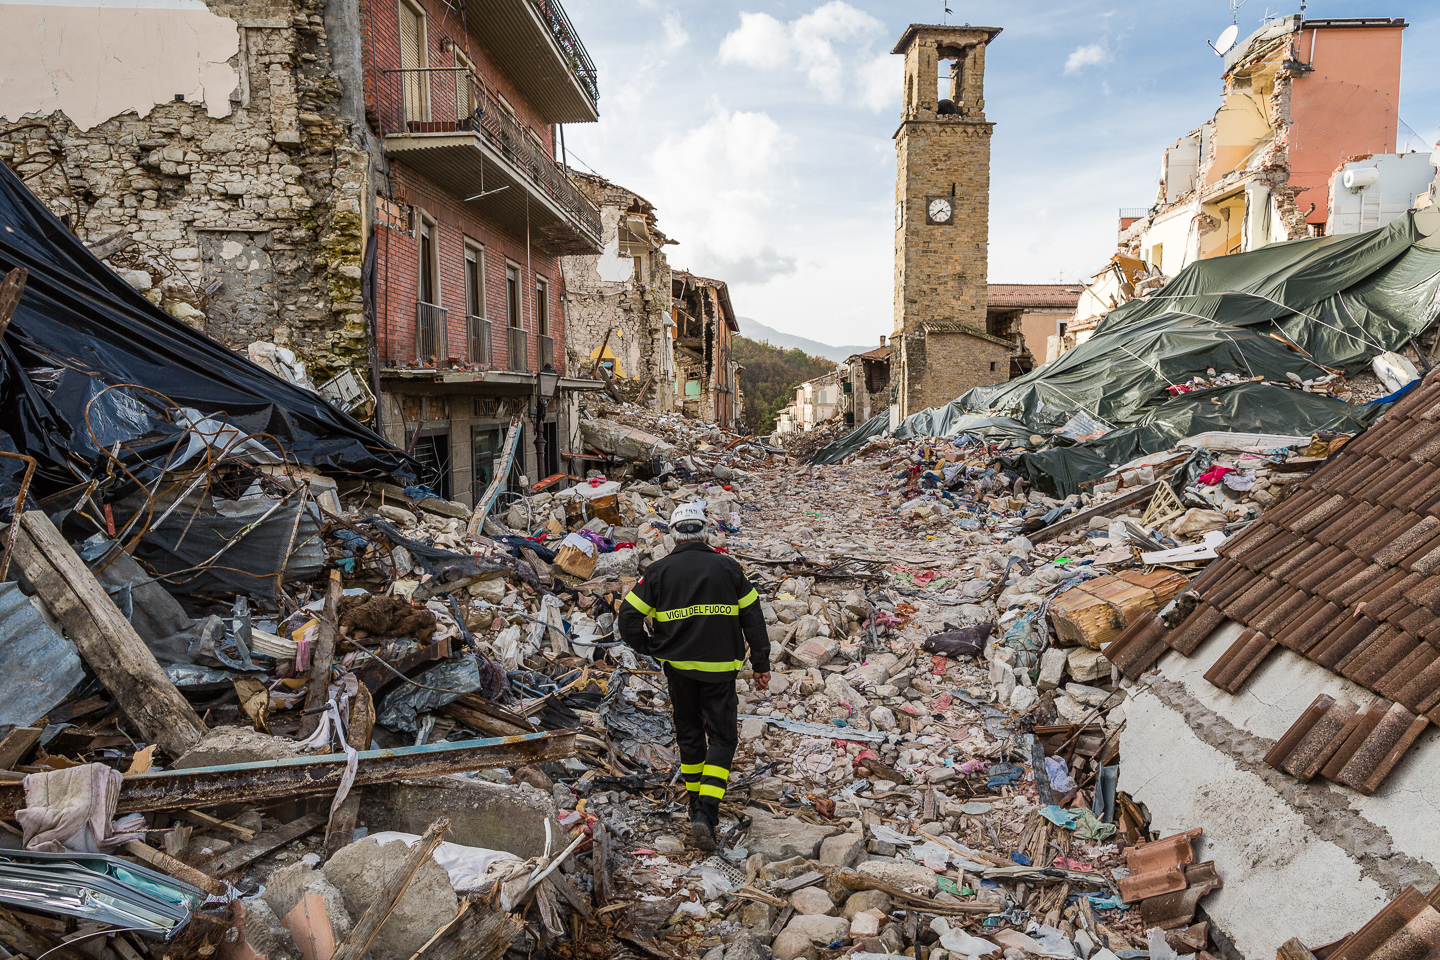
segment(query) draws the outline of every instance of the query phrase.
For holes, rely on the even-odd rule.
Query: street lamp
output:
[[[556,395],[560,376],[550,363],[546,363],[538,373],[536,383],[536,409],[535,432],[536,465],[537,473],[542,473],[546,468],[546,442],[544,432],[544,421],[547,413],[546,403]]]

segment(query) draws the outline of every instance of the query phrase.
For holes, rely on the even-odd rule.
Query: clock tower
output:
[[[946,404],[973,386],[1002,381],[1009,376],[1011,343],[986,332],[989,176],[991,124],[984,115],[983,80],[986,47],[1001,28],[911,24],[891,52],[905,57],[904,97],[901,122],[895,134],[897,158],[894,277],[894,333],[892,341],[892,422],[930,406]],[[945,90],[940,90],[942,62],[946,70]]]

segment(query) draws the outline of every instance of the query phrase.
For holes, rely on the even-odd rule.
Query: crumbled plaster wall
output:
[[[617,229],[629,200],[617,203],[603,196],[594,198],[600,207],[604,248],[600,255],[567,256],[562,258],[566,292],[566,346],[572,369],[579,369],[604,342],[616,357],[622,376],[643,380],[650,375],[660,376],[665,321],[669,314],[671,271],[663,250],[653,250],[639,259],[619,255]]]
[[[207,11],[143,11],[148,14],[182,13],[224,25],[230,36],[229,81],[174,91],[196,99],[126,100],[124,112],[98,118],[62,98],[60,104],[31,96],[32,103],[5,102],[8,117],[29,113],[28,119],[0,121],[0,157],[24,178],[27,185],[88,244],[124,233],[135,243],[109,261],[156,303],[232,348],[242,349],[255,340],[271,340],[294,348],[319,380],[350,364],[363,370],[368,362],[368,341],[360,294],[368,155],[353,141],[340,113],[324,24],[325,0],[216,0]],[[126,69],[165,76],[165,58],[186,52],[137,41],[127,47]],[[192,38],[191,58],[211,56],[217,43],[208,31]],[[75,8],[93,16],[102,7]]]

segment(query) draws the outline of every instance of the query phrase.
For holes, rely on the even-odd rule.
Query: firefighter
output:
[[[680,505],[670,516],[670,532],[677,545],[671,554],[647,567],[645,575],[620,605],[619,624],[622,640],[641,654],[648,654],[662,663],[668,683],[683,776],[688,792],[693,839],[702,851],[716,849],[719,805],[725,794],[738,741],[736,676],[744,663],[747,643],[756,688],[768,691],[770,645],[758,595],[735,560],[710,548],[706,542],[708,522],[703,502]]]

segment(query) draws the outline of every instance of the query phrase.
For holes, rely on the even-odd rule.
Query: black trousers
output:
[[[725,794],[738,741],[737,713],[738,701],[734,673],[723,673],[724,680],[699,679],[694,673],[677,670],[667,663],[664,668],[668,682],[683,778],[693,805],[705,812],[712,823],[716,821],[720,802]]]

